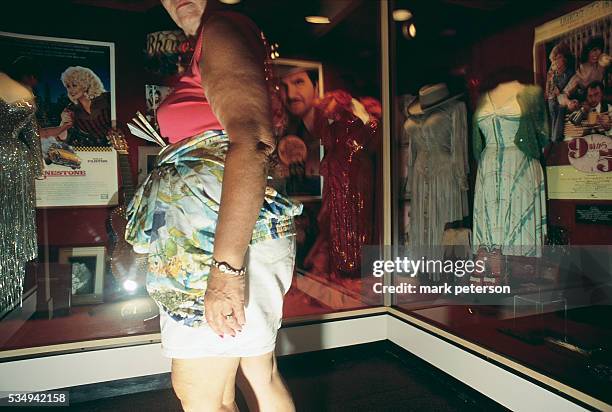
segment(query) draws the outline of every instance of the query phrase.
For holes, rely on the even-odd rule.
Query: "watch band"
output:
[[[234,268],[226,262],[221,262],[217,261],[213,256],[212,261],[212,266],[216,268],[221,272],[228,275],[235,276],[243,276],[246,274],[246,270],[244,267],[239,269]]]

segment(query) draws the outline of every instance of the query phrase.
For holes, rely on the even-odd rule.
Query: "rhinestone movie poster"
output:
[[[114,44],[110,43],[0,32],[0,51],[17,81],[32,89],[34,95],[44,164],[44,176],[36,181],[36,207],[112,206],[117,204],[118,182],[117,153],[111,145],[107,136],[116,115],[115,103]]]

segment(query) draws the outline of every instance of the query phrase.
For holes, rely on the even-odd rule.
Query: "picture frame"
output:
[[[138,146],[138,184],[141,184],[149,173],[150,173],[155,165],[155,161],[158,154],[162,147],[156,146]]]
[[[40,128],[40,139],[44,163],[44,179],[36,180],[36,206],[40,208],[79,207],[110,207],[118,204],[117,153],[112,147],[106,135],[116,120],[115,53],[115,43],[89,40],[12,33],[0,31],[0,47],[6,60],[38,71],[36,77],[37,83],[33,91],[37,98],[37,121]],[[66,84],[76,84],[90,91],[87,95],[76,95]],[[85,108],[88,104],[96,107],[96,120],[92,121],[91,114]]]
[[[71,266],[72,288],[71,301],[71,305],[83,305],[103,303],[104,279],[106,264],[106,248],[103,246],[96,246],[92,247],[68,247],[59,249],[58,263]]]
[[[320,165],[324,155],[324,149],[322,144],[319,140],[318,148],[313,150],[312,146],[308,145],[308,157],[311,161],[311,166],[306,168],[308,168],[317,170],[318,179],[312,179],[315,175],[311,175],[311,179],[303,179],[298,183],[292,182],[284,178],[278,179],[286,181],[280,183],[285,189],[288,196],[292,199],[305,202],[321,200],[323,187],[323,178],[319,173]],[[318,93],[319,97],[323,96],[325,91],[324,84],[324,80],[323,63],[315,61],[281,58],[277,58],[272,61],[274,74],[278,75],[294,68],[301,68],[317,73]],[[291,125],[300,120],[288,113],[289,123],[291,129]],[[318,159],[318,165],[312,165],[312,158]],[[290,129],[289,134],[294,134]],[[281,176],[283,171],[281,165]],[[310,153],[318,153],[315,155]]]

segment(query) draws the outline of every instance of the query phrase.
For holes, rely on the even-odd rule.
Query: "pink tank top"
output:
[[[168,138],[170,143],[175,143],[181,140],[198,135],[208,130],[220,130],[225,129],[216,117],[205,95],[201,80],[201,74],[199,65],[202,48],[202,28],[197,39],[191,64],[173,86],[173,90],[163,101],[157,111],[157,118],[162,136]],[[250,43],[249,49],[258,52],[258,56],[262,62],[262,71],[265,55],[264,43],[260,41],[260,32],[256,25],[246,16],[231,12],[216,12],[230,18],[241,30]],[[205,15],[204,19],[210,17]]]

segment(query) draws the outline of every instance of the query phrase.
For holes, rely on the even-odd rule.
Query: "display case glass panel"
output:
[[[508,358],[596,398],[610,402],[609,387],[612,365],[610,315],[612,307],[612,231],[609,218],[612,182],[608,161],[611,144],[609,106],[612,8],[605,2],[536,2],[526,8],[514,3],[433,2],[419,3],[398,0],[391,3],[391,11],[408,10],[409,19],[394,22],[391,30],[393,86],[393,248],[389,255],[407,259],[394,267],[392,306],[442,330]]]

